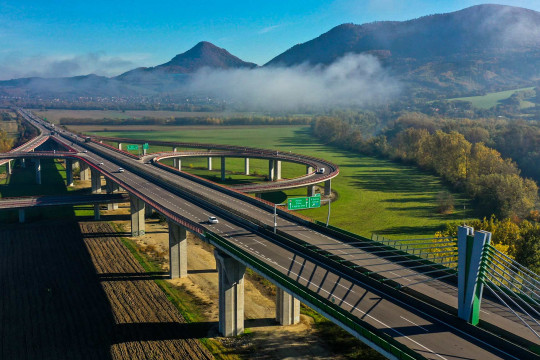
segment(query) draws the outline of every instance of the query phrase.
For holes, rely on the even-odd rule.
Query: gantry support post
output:
[[[269,160],[268,178],[270,182],[275,180],[275,164],[274,160]]]
[[[282,170],[281,172],[282,166],[281,167],[282,163],[280,160],[275,160],[275,167],[274,165],[275,171],[275,180],[281,180],[282,178]]]
[[[35,165],[35,171],[36,183],[39,185],[41,185],[42,181],[41,176],[41,166],[40,159],[34,159]]]
[[[92,194],[96,194],[101,193],[101,174],[98,170],[91,169],[91,192]]]
[[[461,226],[458,229],[458,317],[474,325],[479,323],[480,310],[483,290],[483,284],[480,278],[482,266],[487,266],[484,263],[487,259],[485,252],[486,245],[490,243],[491,239],[491,233],[483,231],[474,231],[473,227]]]
[[[131,219],[131,231],[133,237],[141,236],[145,234],[145,202],[134,195],[130,194]]]
[[[226,163],[225,159],[226,159],[223,155],[221,158],[221,181],[225,181],[226,177],[225,175],[226,173]]]
[[[213,170],[212,165],[212,157],[208,157],[207,160],[207,169],[209,170]]]
[[[168,220],[169,234],[169,250],[170,272],[170,279],[186,277],[187,275],[187,242],[186,229],[182,226],[176,224],[170,220]]]
[[[294,297],[294,296],[278,287],[276,294],[276,321],[283,325],[290,325],[298,323],[300,320],[300,301]]]
[[[245,175],[250,175],[250,159],[246,157],[245,160]]]
[[[65,160],[66,170],[66,186],[73,186],[73,163],[72,159],[67,159]]]
[[[219,331],[222,336],[236,336],[244,333],[244,277],[246,266],[235,259],[215,249],[214,253],[218,269],[219,285]]]
[[[331,194],[331,179],[329,179],[325,181],[324,186],[324,196],[330,196]]]

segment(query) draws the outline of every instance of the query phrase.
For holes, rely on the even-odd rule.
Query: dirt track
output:
[[[47,225],[39,224],[27,225],[23,228],[15,226],[0,230],[0,359],[209,359],[213,357],[196,338],[200,336],[192,324],[187,324],[151,278],[163,274],[147,274],[122,244],[110,226],[105,223],[56,223]]]

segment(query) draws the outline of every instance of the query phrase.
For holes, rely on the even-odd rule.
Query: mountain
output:
[[[202,41],[186,52],[177,55],[168,62],[154,67],[146,68],[138,68],[119,75],[117,79],[138,79],[141,75],[146,76],[150,74],[191,74],[204,67],[219,69],[235,69],[242,68],[251,69],[257,67],[255,63],[246,62],[231,54],[227,50],[218,47],[209,42]]]
[[[481,89],[493,89],[528,84],[540,78],[540,12],[516,7],[496,5],[479,5],[451,13],[431,15],[403,22],[389,21],[377,22],[360,25],[348,24],[340,25],[318,37],[305,43],[296,45],[273,59],[263,66],[292,66],[305,63],[314,64],[329,64],[348,53],[369,54],[376,56],[395,75],[418,86],[439,90],[462,92],[468,92]]]

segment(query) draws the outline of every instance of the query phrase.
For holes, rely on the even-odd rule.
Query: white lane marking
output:
[[[399,317],[406,321],[418,327],[427,332],[429,332],[428,330],[421,326],[406,318],[402,316]]]

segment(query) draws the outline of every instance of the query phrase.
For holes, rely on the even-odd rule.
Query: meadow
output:
[[[498,105],[499,101],[507,99],[515,93],[520,91],[529,90],[533,90],[535,87],[527,87],[529,88],[524,88],[491,93],[481,96],[463,97],[459,98],[447,99],[450,101],[459,100],[464,101],[468,101],[472,102],[473,106],[480,109],[488,109]],[[520,108],[527,108],[535,105],[534,103],[527,101],[520,101]]]
[[[395,239],[419,236],[431,236],[449,221],[464,220],[470,218],[474,215],[468,200],[459,194],[454,194],[457,209],[451,214],[444,215],[437,212],[437,195],[440,191],[448,190],[438,177],[419,170],[415,167],[341,150],[324,144],[312,136],[308,126],[282,126],[278,127],[258,126],[229,128],[225,127],[211,127],[171,131],[168,127],[155,126],[154,131],[106,131],[88,133],[106,136],[130,137],[136,139],[215,143],[258,147],[286,151],[314,156],[332,161],[340,166],[340,175],[331,182],[338,199],[331,206],[331,224],[367,236],[373,233],[381,234]],[[218,158],[213,161],[214,171],[202,170],[206,165],[206,159],[183,160],[182,166],[184,170],[216,180],[219,175],[220,163]],[[244,170],[243,159],[227,159],[227,180],[231,184],[248,181],[249,177],[239,174]],[[305,196],[307,189],[302,188],[283,192],[263,194],[263,198],[277,202],[283,202],[287,196]],[[262,181],[268,170],[266,161],[251,160],[251,171],[259,174],[258,181]],[[325,222],[327,214],[327,205],[320,208],[303,211],[303,215]],[[283,177],[298,176],[305,172],[305,167],[297,165],[283,164]],[[171,148],[151,147],[150,152],[167,150]]]

